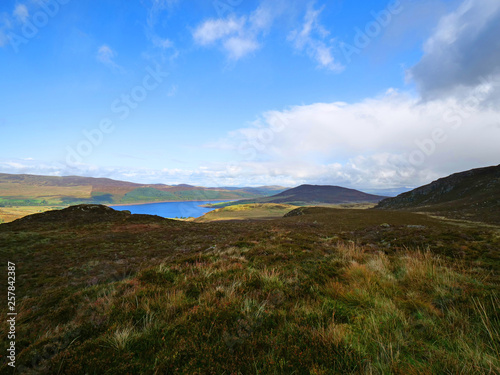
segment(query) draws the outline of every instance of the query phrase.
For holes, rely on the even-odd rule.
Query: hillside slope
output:
[[[500,166],[495,166],[475,169],[451,175],[393,198],[389,198],[382,201],[374,208],[378,209],[407,210],[428,212],[456,219],[465,219],[500,224]]]
[[[342,204],[340,203],[357,203],[366,202],[375,203],[385,198],[385,197],[364,193],[360,191],[337,186],[307,185],[302,185],[292,189],[290,189],[270,197],[272,203],[296,202],[313,203]]]
[[[28,217],[0,227],[0,253],[15,275],[16,314],[16,374],[117,374],[445,374],[500,374],[498,278],[499,272],[498,248],[500,239],[494,229],[470,225],[459,226],[412,212],[372,210],[345,210],[320,207],[302,208],[302,215],[267,221],[196,223],[171,220],[145,215],[132,215],[102,206],[85,205]],[[0,339],[0,374],[14,373],[7,363],[10,341]],[[7,269],[0,294],[7,301]],[[0,324],[1,332],[9,332],[7,317]],[[7,316],[8,303],[0,304],[0,315]]]
[[[337,186],[321,185],[303,185],[286,190],[277,194],[267,197],[250,199],[246,199],[238,201],[213,205],[215,207],[223,207],[242,204],[265,203],[287,204],[294,205],[320,205],[325,204],[329,205],[351,203],[377,203],[386,197],[369,194],[356,190]]]
[[[4,174],[0,173],[0,206],[46,206],[79,204],[83,203],[104,204],[137,203],[163,201],[180,201],[225,200],[260,197],[282,191],[281,187],[233,188],[209,188],[187,185],[141,184],[104,178],[94,178],[74,176],[60,177],[52,176],[22,175]]]

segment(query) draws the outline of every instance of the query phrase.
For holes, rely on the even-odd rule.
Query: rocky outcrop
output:
[[[496,223],[500,221],[500,165],[497,166],[475,169],[451,175],[437,180],[429,184],[399,195],[397,197],[384,199],[375,207],[376,209],[407,210],[412,210],[433,212],[454,218],[467,219]]]

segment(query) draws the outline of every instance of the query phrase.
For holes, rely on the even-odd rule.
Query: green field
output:
[[[238,205],[217,209],[206,214],[194,220],[197,222],[205,222],[227,220],[266,220],[280,218],[293,209],[297,208],[297,206],[282,204],[247,204],[243,205]]]

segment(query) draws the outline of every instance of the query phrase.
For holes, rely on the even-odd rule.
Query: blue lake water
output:
[[[127,210],[134,214],[141,214],[156,215],[167,218],[196,217],[202,216],[202,215],[215,209],[213,208],[200,207],[203,205],[213,203],[219,203],[223,201],[212,201],[180,202],[154,203],[122,206],[109,206],[114,209],[122,211]]]

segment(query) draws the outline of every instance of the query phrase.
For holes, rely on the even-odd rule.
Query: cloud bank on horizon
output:
[[[83,13],[81,5],[66,4],[51,20],[45,28],[68,28],[64,49],[74,59],[90,58],[82,62],[80,88],[85,111],[67,98],[48,101],[33,116],[19,115],[20,107],[0,113],[0,128],[4,130],[5,146],[0,154],[0,172],[107,177],[141,182],[186,183],[210,186],[281,184],[289,187],[303,183],[331,184],[368,189],[418,186],[451,173],[500,162],[500,3],[496,0],[439,1],[434,15],[421,12],[414,0],[377,1],[370,5],[335,5],[322,1],[284,1],[218,2],[218,7],[208,8],[200,2],[198,11],[191,11],[182,0],[172,1],[151,0],[137,12],[121,9],[119,24],[139,23],[143,39],[135,35],[105,34],[102,29],[86,30],[81,26],[68,27],[63,8],[74,18]],[[8,60],[41,53],[36,44],[57,43],[39,26],[39,35],[19,46],[20,52],[14,54],[8,49],[14,35],[22,35],[24,25],[34,22],[33,15],[45,11],[30,4],[13,3],[10,10],[0,11],[0,51]],[[75,86],[61,79],[67,73],[69,82],[75,72],[64,68],[50,74],[63,89],[40,87],[39,95],[45,95],[44,89],[57,96]],[[421,15],[423,28],[403,21],[413,15]],[[416,46],[408,47],[409,34],[422,35]],[[116,100],[127,108],[129,115],[118,117]],[[77,162],[68,163],[68,147],[77,155]],[[68,128],[68,116],[78,117],[82,119]],[[56,138],[50,154],[38,142],[49,145]],[[27,128],[21,138],[12,127]],[[62,106],[61,116],[43,113],[51,109],[57,113]],[[23,100],[23,93],[13,93],[13,100]],[[154,70],[161,80],[153,87]],[[103,120],[109,120],[109,127],[98,127]],[[101,95],[98,104],[92,94],[97,92]],[[169,73],[159,73],[159,65]]]

